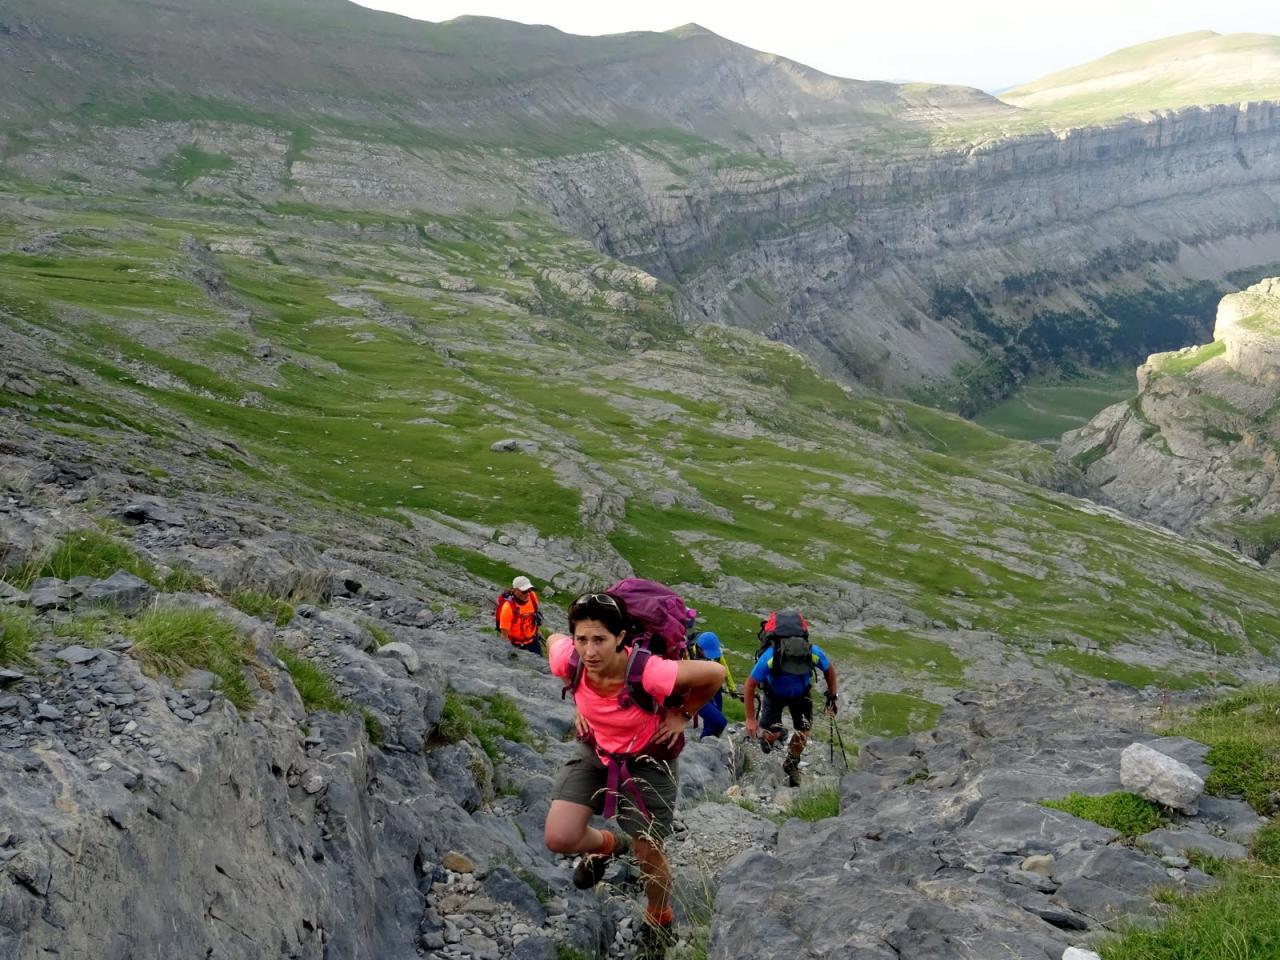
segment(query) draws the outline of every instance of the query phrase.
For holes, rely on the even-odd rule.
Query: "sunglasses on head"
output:
[[[620,608],[616,600],[608,594],[600,593],[593,593],[580,596],[574,603],[574,607],[585,605],[593,602],[600,605],[610,606],[620,611]]]

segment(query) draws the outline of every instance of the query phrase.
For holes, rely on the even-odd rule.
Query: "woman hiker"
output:
[[[672,941],[671,872],[661,846],[671,832],[677,789],[677,754],[683,745],[685,726],[720,688],[726,676],[723,665],[705,660],[668,660],[627,645],[629,620],[624,602],[609,594],[585,594],[569,606],[568,619],[571,636],[556,634],[550,638],[550,671],[566,680],[566,689],[573,693],[578,716],[579,749],[557,775],[545,827],[545,844],[554,853],[582,855],[574,870],[574,885],[586,890],[600,882],[611,859],[631,853],[641,867],[648,902],[642,936],[642,958],[661,958]],[[622,833],[591,827],[592,816],[615,817]]]

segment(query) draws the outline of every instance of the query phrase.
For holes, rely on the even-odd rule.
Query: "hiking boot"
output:
[[[783,764],[783,771],[787,775],[789,787],[799,787],[801,783],[799,758],[789,755]]]
[[[583,855],[575,866],[572,878],[575,887],[582,890],[590,889],[599,884],[607,869],[610,862],[620,855],[626,853],[629,845],[627,839],[614,833],[615,845],[613,852],[606,854],[591,854]]]
[[[676,939],[672,925],[659,925],[646,920],[641,926],[636,956],[636,960],[665,960],[669,948],[675,944]]]

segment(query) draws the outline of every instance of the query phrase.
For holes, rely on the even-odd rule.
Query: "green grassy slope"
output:
[[[520,535],[537,534],[546,559],[568,573],[599,578],[602,558],[621,555],[638,573],[676,583],[706,613],[740,660],[751,649],[758,612],[788,602],[804,605],[838,664],[895,695],[877,708],[904,721],[930,713],[920,702],[1015,662],[1133,681],[1182,685],[1237,671],[1245,658],[1269,655],[1280,634],[1276,580],[1215,548],[1190,544],[1091,510],[1025,482],[1051,469],[1048,453],[924,407],[857,397],[819,375],[791,350],[718,326],[687,330],[673,320],[667,294],[535,215],[395,216],[223,200],[182,206],[140,198],[97,198],[0,184],[0,286],[0,340],[9,361],[29,370],[37,395],[0,394],[0,406],[29,422],[91,444],[123,446],[139,473],[163,471],[161,451],[188,450],[203,485],[408,523],[431,516],[458,534],[436,557],[487,579],[521,565]],[[496,453],[491,444],[508,436],[532,440],[536,450]]]
[[[1000,94],[1004,102],[1049,115],[1055,122],[1092,123],[1132,113],[1205,104],[1280,99],[1280,37],[1260,34],[1221,35],[1205,31],[1171,37],[1119,50],[1097,60],[1053,74]]]

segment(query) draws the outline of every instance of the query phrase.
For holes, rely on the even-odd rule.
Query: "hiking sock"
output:
[[[665,906],[662,910],[655,913],[652,907],[646,907],[645,920],[649,925],[659,927],[670,928],[674,921],[674,916],[673,909],[669,906]]]
[[[676,941],[673,929],[674,918],[672,909],[668,906],[656,913],[649,908],[646,909],[645,920],[640,932],[640,942],[636,960],[664,960],[668,950]]]
[[[599,847],[581,856],[573,871],[573,884],[579,889],[590,889],[600,882],[611,860],[630,851],[630,839],[608,830],[601,831],[604,839]]]
[[[630,852],[630,841],[629,837],[607,830],[601,830],[603,839],[601,846],[588,853],[611,858],[624,855]]]

